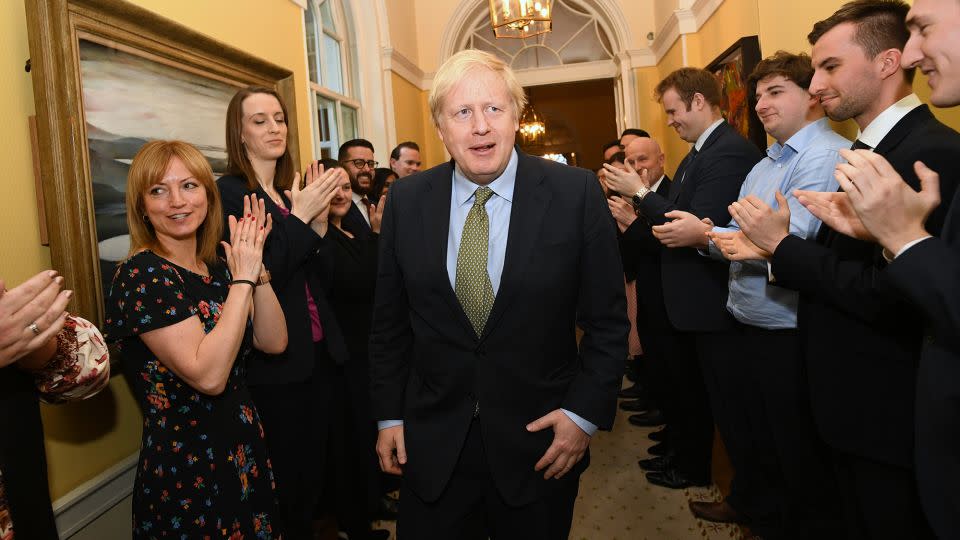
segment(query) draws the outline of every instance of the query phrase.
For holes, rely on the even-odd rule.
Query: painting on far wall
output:
[[[717,77],[721,86],[721,111],[728,122],[742,135],[755,144],[762,150],[766,149],[766,134],[755,110],[756,101],[754,93],[747,79],[761,59],[758,36],[749,36],[740,39],[709,64],[706,69]]]
[[[79,43],[81,84],[91,180],[97,248],[104,294],[112,279],[116,264],[126,258],[130,247],[125,207],[126,183],[132,158],[147,141],[160,139],[179,139],[196,146],[207,158],[218,177],[226,170],[225,122],[227,105],[238,88],[221,81],[207,78],[87,39],[80,39]]]

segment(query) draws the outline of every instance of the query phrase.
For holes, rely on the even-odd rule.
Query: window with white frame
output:
[[[312,101],[315,156],[335,158],[339,146],[344,142],[358,137],[360,105],[356,98],[357,76],[353,54],[353,40],[344,13],[344,7],[341,0],[308,0],[305,18],[306,49]]]

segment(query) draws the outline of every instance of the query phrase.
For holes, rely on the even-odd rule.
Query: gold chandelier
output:
[[[521,116],[519,124],[520,126],[519,131],[524,142],[528,144],[537,142],[541,139],[545,133],[545,124],[542,118],[537,113],[532,104],[530,104],[524,110]]]
[[[523,39],[551,31],[552,27],[552,0],[490,0],[490,12],[491,22],[496,38],[514,38]]]

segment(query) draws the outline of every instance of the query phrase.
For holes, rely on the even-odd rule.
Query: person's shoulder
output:
[[[228,190],[233,191],[237,190],[248,191],[248,183],[246,178],[239,175],[228,174],[222,176],[216,180],[217,186],[221,191]]]

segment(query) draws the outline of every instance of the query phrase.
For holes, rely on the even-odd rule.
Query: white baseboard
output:
[[[67,539],[92,522],[124,499],[132,494],[139,454],[133,454],[95,477],[67,493],[53,503],[53,509],[60,538]]]

